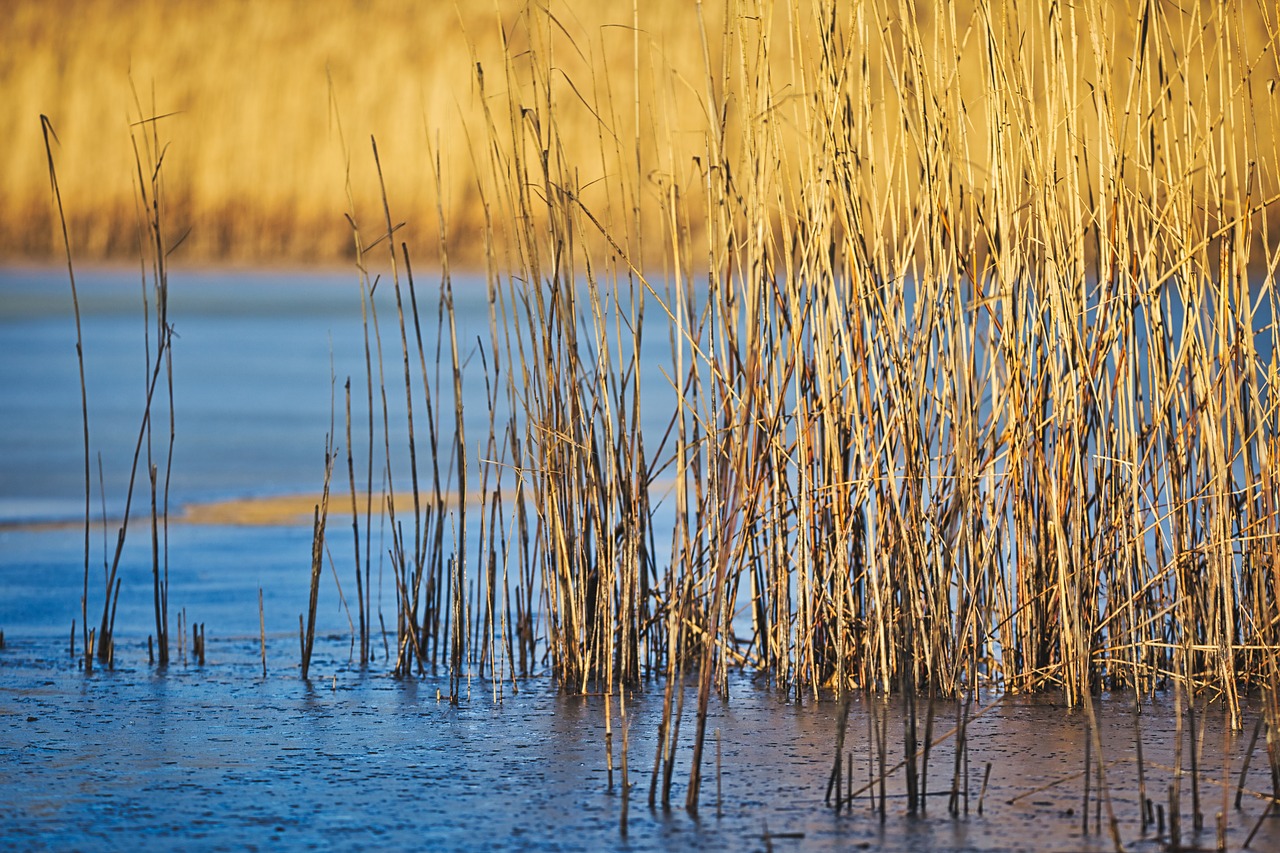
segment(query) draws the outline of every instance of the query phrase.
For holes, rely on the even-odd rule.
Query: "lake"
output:
[[[1251,850],[1280,848],[1280,820],[1262,817],[1271,783],[1263,744],[1251,741],[1258,708],[1247,707],[1243,731],[1226,731],[1221,707],[1198,699],[1195,736],[1171,689],[1145,698],[1136,720],[1130,694],[1103,695],[1095,701],[1107,796],[1102,799],[1095,764],[1085,791],[1086,714],[1062,707],[1059,696],[978,695],[964,711],[951,701],[935,702],[924,812],[906,809],[902,699],[855,696],[848,708],[842,788],[856,796],[838,812],[826,801],[843,706],[834,700],[781,693],[749,671],[731,673],[728,694],[711,700],[698,816],[684,810],[696,698],[689,686],[672,761],[670,808],[649,801],[667,684],[656,676],[620,698],[562,692],[545,672],[513,683],[471,677],[455,704],[445,672],[395,679],[380,636],[368,667],[354,660],[346,570],[349,525],[333,521],[309,682],[299,678],[298,619],[307,608],[313,530],[307,512],[269,524],[172,522],[168,535],[169,609],[175,659],[164,671],[149,664],[147,638],[153,631],[150,530],[136,515],[121,560],[115,666],[86,674],[71,647],[83,595],[84,461],[74,319],[65,270],[0,270],[0,770],[6,801],[0,844],[13,849],[149,849],[427,847],[431,849],[1112,850],[1107,801],[1126,849],[1165,849],[1177,808],[1184,845],[1214,848],[1221,825],[1226,846],[1236,850],[1256,828]],[[347,273],[203,271],[172,273],[174,451],[169,497],[173,515],[216,502],[317,494],[323,483],[326,433],[344,433],[344,383],[351,376],[357,424],[368,412],[358,401],[366,368],[359,282]],[[141,276],[124,268],[79,272],[94,482],[88,611],[93,626],[103,606],[103,568],[115,540],[99,520],[120,518],[145,398],[147,359]],[[480,376],[491,321],[483,283],[455,281],[458,338],[469,378]],[[482,381],[464,383],[469,443],[485,431],[489,397]],[[653,426],[660,426],[671,399],[661,375],[642,377]],[[394,471],[403,464],[403,400],[387,395]],[[374,609],[394,614],[394,585],[377,563]],[[389,290],[378,286],[384,336],[397,335]],[[957,773],[954,726],[967,715],[966,749]],[[192,650],[190,625],[203,625],[207,644],[202,664]],[[398,368],[398,341],[385,340],[389,376]],[[1153,822],[1142,821],[1139,769]],[[622,791],[623,728],[631,791]],[[1252,752],[1239,808],[1235,791]],[[140,484],[134,512],[150,500]],[[1197,793],[1203,828],[1194,827]]]

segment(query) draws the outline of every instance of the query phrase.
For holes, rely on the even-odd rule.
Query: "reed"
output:
[[[322,574],[325,549],[325,535],[327,524],[331,477],[335,456],[330,435],[326,435],[324,483],[321,499],[314,507],[308,611],[306,615],[299,614],[300,644],[301,661],[300,666],[302,680],[307,681],[314,645],[320,578]],[[203,636],[198,654],[203,664]],[[263,648],[265,656],[265,642]]]
[[[84,467],[85,502],[83,584],[81,603],[81,621],[85,654],[83,664],[86,673],[92,672],[92,655],[89,650],[88,606],[91,516],[91,459],[87,388],[85,376],[83,338],[78,293],[76,285],[72,251],[50,138],[56,141],[57,136],[48,117],[41,114],[41,127],[46,151],[49,180],[61,232],[71,291],[76,330],[76,348],[80,387]],[[71,636],[71,656],[75,657],[75,626],[73,621]]]
[[[267,676],[267,654],[265,624],[265,615],[263,603],[263,592],[260,586],[258,593],[258,604],[260,627],[260,652],[262,667],[262,674],[264,681]]]

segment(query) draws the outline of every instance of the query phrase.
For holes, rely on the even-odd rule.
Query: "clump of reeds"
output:
[[[1053,689],[1087,710],[1101,688],[1148,691],[1172,681],[1190,697],[1209,687],[1238,726],[1242,690],[1267,687],[1277,649],[1277,495],[1270,469],[1280,425],[1275,321],[1280,149],[1270,133],[1279,29],[1264,7],[1142,5],[1132,31],[1118,36],[1113,9],[978,3],[945,9],[926,27],[911,6],[858,0],[801,10],[730,0],[710,27],[699,3],[685,20],[698,37],[697,67],[675,67],[648,33],[638,6],[619,29],[582,29],[557,5],[495,23],[499,63],[473,51],[478,119],[470,126],[491,325],[470,362],[484,379],[488,429],[471,456],[448,254],[454,238],[441,202],[433,379],[410,260],[374,148],[381,213],[368,246],[349,199],[366,326],[367,496],[379,465],[396,595],[396,674],[447,666],[456,701],[464,679],[488,672],[496,693],[541,651],[565,689],[612,691],[664,673],[667,687],[649,798],[668,807],[687,678],[698,686],[687,809],[697,811],[709,696],[736,666],[756,668],[795,695],[856,689],[929,694],[922,742],[913,698],[903,728],[910,808],[926,803],[933,700],[990,685],[1012,692]],[[402,366],[409,466],[397,469],[386,400],[390,362]],[[357,576],[368,608],[372,504],[361,513],[349,454]],[[1090,713],[1085,778],[1098,829],[1109,792],[1095,721]],[[961,704],[950,808],[967,804],[966,710]],[[661,371],[670,406],[654,413],[650,338],[666,339]],[[394,301],[399,346],[384,349],[376,293]],[[887,720],[872,725],[883,815]],[[632,70],[623,89],[602,60],[629,48]],[[1178,774],[1170,790],[1170,838],[1181,836]],[[386,241],[386,280],[371,271],[371,251]],[[437,193],[444,195],[438,150],[428,141]],[[574,117],[590,116],[589,157]],[[453,419],[441,418],[451,383]]]
[[[1276,148],[1270,138],[1227,130],[1264,105],[1265,59],[1216,50],[1194,34],[1210,27],[1244,50],[1239,16],[1199,6],[1182,14],[1147,4],[1133,41],[1108,40],[1109,12],[1092,8],[1069,14],[983,3],[939,17],[928,34],[907,11],[868,2],[818,9],[819,31],[731,2],[719,46],[707,37],[698,155],[692,164],[654,159],[594,175],[564,153],[561,116],[584,108],[597,118],[602,165],[646,149],[624,134],[631,98],[655,123],[631,134],[675,132],[661,85],[651,101],[611,90],[603,72],[566,85],[554,70],[557,52],[603,53],[589,33],[579,42],[554,12],[529,15],[519,56],[476,77],[488,114],[494,246],[507,255],[517,371],[508,372],[524,437],[523,478],[534,501],[550,654],[566,685],[637,676],[638,649],[661,653],[652,607],[672,607],[671,583],[690,577],[700,685],[713,683],[731,662],[751,661],[793,687],[935,685],[942,694],[988,678],[1012,690],[1062,688],[1072,702],[1104,685],[1146,688],[1173,670],[1176,650],[1187,648],[1186,679],[1220,686],[1234,710],[1238,686],[1257,679],[1273,605],[1261,583],[1276,533],[1265,463],[1275,422],[1271,307],[1278,246],[1265,225],[1277,198]],[[656,464],[640,453],[637,355],[646,310],[662,312],[678,401]],[[649,270],[630,199],[661,192],[669,225],[665,265]],[[649,491],[659,471],[671,479],[675,522],[669,557],[647,549]],[[740,653],[738,607],[752,615],[752,639]],[[778,49],[795,63],[793,79],[774,79]],[[977,50],[983,88],[958,56]],[[589,252],[585,237],[602,233],[612,252]],[[696,243],[686,222],[696,213],[705,217]]]
[[[612,690],[656,672],[697,682],[693,808],[708,696],[734,665],[756,667],[796,694],[827,686],[952,696],[986,683],[1011,691],[1061,689],[1073,705],[1103,687],[1148,691],[1172,678],[1221,692],[1237,725],[1240,690],[1263,684],[1275,648],[1277,503],[1270,468],[1278,426],[1275,300],[1280,154],[1274,139],[1277,26],[1264,7],[1143,5],[1129,30],[1106,5],[1069,10],[976,1],[922,21],[912,6],[866,1],[779,8],[743,1],[685,15],[698,47],[692,64],[662,51],[638,8],[615,28],[587,29],[562,7],[530,9],[471,37],[477,119],[469,126],[491,319],[491,337],[474,348],[490,414],[478,457],[467,446],[462,357],[453,322],[447,195],[438,149],[430,142],[442,271],[435,321],[434,383],[409,257],[381,177],[378,238],[367,246],[354,228],[367,332],[368,496],[380,458],[397,598],[397,673],[445,663],[454,675],[523,673],[540,649],[566,688]],[[382,344],[370,251],[385,240],[406,400],[409,469],[394,471]],[[354,460],[349,456],[356,557],[367,598],[371,510],[358,510]],[[651,385],[652,338],[667,342],[661,389]],[[441,411],[440,369],[452,373],[452,425]],[[602,60],[627,50],[630,73],[616,78]],[[485,38],[501,44],[496,65],[477,45]],[[928,756],[910,752],[924,788]],[[669,759],[665,732],[653,776]],[[673,402],[655,413],[654,390]]]

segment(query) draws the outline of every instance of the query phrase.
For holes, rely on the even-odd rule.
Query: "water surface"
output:
[[[298,617],[306,608],[311,526],[172,525],[167,542],[175,663],[159,671],[148,662],[147,636],[154,632],[150,544],[145,524],[133,527],[122,558],[115,669],[85,674],[69,648],[84,589],[82,440],[74,323],[65,272],[10,269],[0,274],[0,625],[0,773],[6,798],[0,845],[17,849],[366,847],[372,844],[433,849],[1006,850],[1112,850],[1096,780],[1087,806],[1082,777],[1086,721],[1054,697],[978,697],[971,708],[968,760],[957,777],[953,737],[940,742],[929,758],[927,812],[907,814],[903,771],[886,774],[884,819],[866,791],[838,814],[825,803],[841,706],[832,701],[798,700],[743,672],[731,676],[729,695],[712,700],[698,816],[685,812],[695,700],[686,694],[668,807],[647,804],[666,686],[655,678],[626,697],[630,796],[621,795],[622,707],[610,699],[613,777],[606,745],[605,697],[564,694],[545,674],[514,685],[473,677],[451,705],[447,672],[395,680],[380,638],[368,668],[352,663],[346,535],[338,522],[330,540],[339,574],[325,570],[312,679],[299,679]],[[366,369],[359,283],[347,274],[181,273],[172,284],[175,445],[170,503],[318,491],[331,415],[342,432],[343,383],[352,376],[357,424],[369,413],[359,398]],[[110,270],[80,274],[93,461],[95,515],[119,516],[142,411],[146,358],[141,280],[131,272]],[[1108,797],[1127,850],[1162,850],[1170,833],[1142,825],[1135,747],[1142,740],[1147,797],[1169,809],[1177,723],[1172,696],[1148,699],[1136,729],[1129,695],[1099,698]],[[1221,709],[1201,701],[1199,781],[1205,829],[1193,833],[1190,743],[1185,716],[1180,807],[1186,843],[1213,848],[1221,811],[1229,848],[1238,848],[1263,813],[1261,801],[1247,793],[1236,810],[1233,797],[1257,711],[1250,708],[1244,733],[1224,732]],[[874,722],[884,719],[889,767],[903,759],[903,706],[863,696],[851,704],[846,749],[856,791],[879,775]],[[464,360],[477,371],[488,336],[488,298],[478,282],[458,283],[456,295]],[[115,539],[94,522],[87,611],[96,625],[104,598],[102,572]],[[483,435],[488,406],[483,382],[466,384],[469,435]],[[1270,789],[1263,751],[1258,747],[1245,783],[1250,792]],[[209,644],[203,666],[193,660],[187,627],[203,623]],[[1252,849],[1280,848],[1280,821],[1261,824]],[[387,578],[375,584],[375,610],[390,615],[395,607]],[[936,705],[935,737],[955,726],[955,704]],[[389,394],[392,430],[401,430],[403,402]],[[377,294],[384,324],[395,310],[384,287]],[[953,815],[946,796],[955,778],[962,796]],[[265,627],[267,672],[262,671],[260,631]],[[658,394],[664,379],[645,379]]]

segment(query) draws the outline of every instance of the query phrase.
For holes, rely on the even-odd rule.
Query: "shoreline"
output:
[[[313,523],[315,510],[322,498],[319,493],[234,498],[182,504],[167,520],[172,525],[207,526],[237,526],[258,527],[306,525]],[[49,520],[0,520],[0,532],[40,532],[84,529],[83,519],[53,519]],[[118,517],[106,519],[105,524],[113,529],[118,529],[122,520]],[[134,523],[148,523],[149,514],[134,514]],[[91,527],[101,527],[105,523],[101,517],[92,520]],[[360,494],[359,499],[363,505],[365,496]],[[331,494],[330,499],[332,506],[335,496]]]
[[[268,527],[311,526],[314,522],[314,514],[322,499],[321,493],[294,493],[276,495],[240,497],[183,503],[170,512],[168,525],[203,526]],[[0,519],[0,532],[44,532],[62,530],[84,530],[83,517],[43,519]],[[330,518],[341,515],[349,519],[351,492],[330,492]],[[397,515],[411,516],[413,512],[412,494],[404,493],[395,498],[393,508]],[[114,530],[120,527],[122,519],[118,516],[104,519],[98,516],[91,520],[91,528],[101,529],[104,525]],[[375,494],[372,512],[376,515],[386,512],[388,500],[384,494]],[[135,512],[132,518],[133,525],[149,524],[149,513]],[[440,496],[450,506],[457,506],[457,493],[450,491]],[[363,514],[369,495],[362,492],[356,495],[359,510]],[[482,505],[482,496],[472,493],[467,502],[468,507]],[[424,508],[431,498],[428,494],[419,493],[419,502]]]

